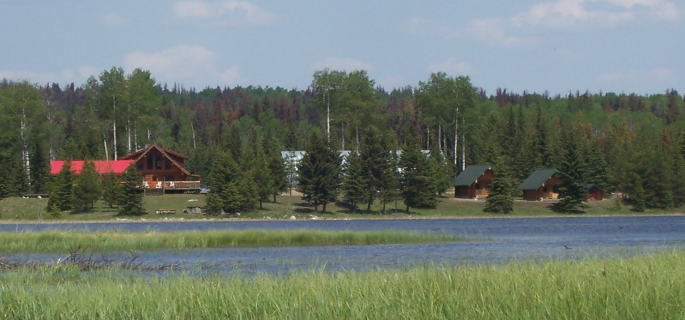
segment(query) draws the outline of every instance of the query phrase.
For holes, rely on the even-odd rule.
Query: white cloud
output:
[[[445,72],[451,75],[462,75],[470,73],[472,71],[472,67],[467,63],[459,60],[455,58],[449,58],[448,60],[441,62],[430,64],[428,68],[428,72]]]
[[[82,66],[76,70],[72,69],[65,69],[58,73],[44,72],[36,72],[28,70],[19,70],[15,71],[11,70],[0,70],[0,79],[16,80],[25,80],[43,85],[49,83],[72,83],[80,84],[84,83],[87,78],[92,75],[96,76],[100,73],[96,68],[89,66]]]
[[[672,21],[680,18],[680,12],[677,5],[667,0],[559,0],[537,3],[528,10],[507,18],[473,19],[461,30],[460,34],[466,34],[488,44],[509,47],[516,47],[529,45],[534,43],[534,37],[516,36],[512,34],[529,33],[546,29],[573,29],[602,26],[607,27],[615,27],[645,19],[661,21]]]
[[[131,19],[124,18],[116,12],[112,12],[105,15],[102,19],[102,23],[106,25],[107,26],[114,28],[122,28],[129,27],[132,23]]]
[[[315,62],[310,68],[314,70],[319,70],[327,68],[333,70],[344,70],[348,71],[359,70],[365,70],[367,71],[371,69],[371,65],[365,62],[359,60],[348,58],[329,58]]]
[[[193,19],[217,22],[223,22],[243,24],[258,25],[268,24],[275,19],[275,15],[250,2],[242,1],[228,1],[213,3],[200,0],[190,0],[175,3],[172,8],[173,13],[177,18],[186,19]]]
[[[222,71],[214,64],[218,56],[212,51],[200,46],[181,45],[160,51],[151,53],[139,52],[134,52],[130,53],[125,56],[124,66],[126,70],[130,71],[136,68],[148,70],[158,78],[158,80],[172,82],[182,81],[186,83],[191,83],[199,86],[214,85],[236,85],[242,78],[238,69],[236,66],[231,66],[227,69]]]
[[[597,82],[604,87],[616,87],[621,88],[644,87],[644,83],[657,83],[661,84],[666,83],[671,83],[676,81],[675,74],[670,69],[661,67],[662,68],[655,68],[647,70],[632,70],[616,72],[610,72],[602,74],[597,78]]]

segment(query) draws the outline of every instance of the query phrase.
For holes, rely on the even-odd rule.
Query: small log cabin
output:
[[[595,184],[588,184],[585,188],[585,189],[587,193],[587,199],[588,201],[593,200],[599,201],[603,200],[603,189],[599,186]]]
[[[484,164],[486,165],[470,165],[455,178],[453,184],[455,188],[455,197],[460,198],[478,199],[480,197],[486,197],[489,195],[489,191],[492,180],[497,176],[490,165]]]
[[[151,193],[147,190],[159,190],[164,193],[185,192],[199,192],[200,188],[200,177],[189,172],[184,166],[184,162],[188,157],[184,155],[154,144],[119,158],[122,160],[132,160],[143,177],[143,182],[147,193]]]
[[[521,183],[517,189],[523,191],[523,199],[526,200],[535,201],[551,199],[557,199],[558,195],[557,186],[563,182],[559,171],[555,169],[537,169],[525,180]]]

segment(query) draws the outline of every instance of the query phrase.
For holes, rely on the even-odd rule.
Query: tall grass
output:
[[[404,270],[385,270],[335,273],[310,271],[284,276],[261,275],[256,277],[179,275],[175,276],[150,276],[123,274],[114,270],[92,273],[81,273],[67,267],[46,268],[37,272],[21,271],[0,276],[0,319],[328,319],[672,319],[685,317],[685,254],[677,252],[627,259],[592,259],[575,262],[515,263],[502,266],[430,266]]]
[[[111,251],[132,250],[137,251],[167,249],[214,248],[231,247],[269,247],[363,245],[421,243],[447,242],[469,240],[464,237],[450,235],[400,231],[326,231],[301,229],[303,230],[232,230],[210,231],[130,233],[108,231],[93,233],[78,231],[53,231],[14,233],[0,233],[0,252],[30,253],[68,252],[78,248],[89,251]]]

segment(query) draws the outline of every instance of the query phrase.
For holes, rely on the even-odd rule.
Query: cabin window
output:
[[[547,193],[548,192],[548,188],[546,187],[544,187],[543,190],[544,193]]]
[[[166,171],[167,170],[171,170],[171,163],[169,161],[165,161],[164,163]]]
[[[138,170],[143,170],[145,165],[145,163],[141,161],[138,166],[138,168],[137,166]]]
[[[155,169],[161,170],[162,168],[162,160],[161,156],[157,155],[156,158],[156,167]]]
[[[147,162],[147,169],[149,170],[153,169],[153,161],[152,156],[148,156],[147,158],[146,156]]]
[[[491,183],[489,182],[487,182],[485,186],[486,189],[489,190],[491,189]]]
[[[559,193],[559,189],[558,186],[554,186],[553,188],[553,192],[555,193]]]
[[[476,184],[475,186],[476,190],[480,190],[480,188],[481,188],[479,184]]]

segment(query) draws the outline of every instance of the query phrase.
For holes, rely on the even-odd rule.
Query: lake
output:
[[[137,261],[150,265],[175,264],[185,267],[204,266],[208,269],[224,272],[261,272],[280,273],[306,269],[347,270],[364,270],[380,268],[401,268],[427,264],[457,264],[504,263],[517,260],[574,259],[592,256],[602,257],[619,256],[631,256],[685,245],[685,216],[647,216],[643,217],[502,218],[466,219],[362,220],[254,221],[212,221],[123,223],[0,224],[0,231],[7,232],[39,231],[51,229],[96,231],[116,229],[122,232],[142,232],[152,230],[159,232],[234,229],[309,229],[332,230],[405,230],[436,233],[440,232],[489,239],[485,241],[434,244],[319,247],[200,249],[178,251],[166,250],[140,253]],[[43,260],[57,259],[57,255],[24,255],[13,258]],[[123,258],[129,253],[111,253],[108,258]]]

